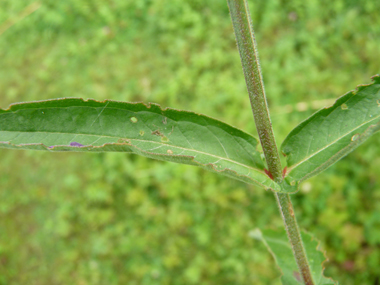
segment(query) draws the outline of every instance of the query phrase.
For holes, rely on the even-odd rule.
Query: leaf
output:
[[[374,82],[372,84],[359,86],[356,92],[352,91],[344,95],[337,100],[333,106],[320,110],[292,130],[282,144],[281,149],[287,160],[287,168],[286,173],[287,179],[302,181],[319,173],[352,151],[374,133],[380,129],[380,75],[377,75],[372,78]]]
[[[12,104],[7,110],[0,110],[0,147],[7,148],[43,150],[48,151],[78,151],[101,152],[109,151],[122,152],[131,152],[148,157],[162,160],[194,165],[249,183],[279,191],[279,186],[264,173],[264,163],[257,149],[258,140],[248,134],[217,120],[191,112],[168,109],[161,109],[157,104],[129,103],[110,101],[99,102],[94,100],[85,101],[79,98],[67,98],[42,101]]]
[[[250,232],[251,237],[262,241],[273,256],[278,266],[282,273],[281,280],[283,285],[303,284],[302,278],[300,274],[295,260],[293,254],[292,249],[287,236],[285,230],[280,231],[270,230],[262,230],[256,229]],[[311,234],[301,230],[301,234],[313,279],[315,285],[329,285],[338,284],[338,283],[329,278],[324,277],[323,272],[324,269],[323,264],[327,259],[324,254],[320,249],[318,240]]]

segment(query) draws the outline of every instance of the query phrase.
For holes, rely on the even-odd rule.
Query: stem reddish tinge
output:
[[[281,183],[283,176],[280,159],[275,140],[269,115],[265,93],[254,35],[249,10],[247,0],[227,0],[242,64],[248,92],[256,126],[268,167],[269,171],[266,171],[267,175],[273,179],[276,183]],[[314,284],[305,251],[289,194],[279,193],[274,193],[282,216],[295,259],[301,275],[306,285],[312,285]]]

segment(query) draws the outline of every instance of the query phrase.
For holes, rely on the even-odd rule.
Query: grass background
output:
[[[280,284],[278,277],[280,273],[270,255],[261,243],[248,237],[248,232],[257,227],[283,227],[272,193],[189,166],[160,162],[133,155],[108,153],[103,154],[51,153],[24,151],[0,150],[0,284]],[[218,0],[127,1],[123,0],[43,0],[39,2],[24,0],[0,0],[0,107],[5,108],[13,102],[63,97],[76,97],[151,102],[210,115],[254,134],[255,129],[226,2]],[[370,82],[370,76],[380,72],[380,2],[363,0],[307,1],[268,0],[250,2],[273,125],[277,141],[281,143],[289,131],[315,111],[323,100],[334,99],[361,84]],[[326,265],[326,275],[338,280],[343,284],[380,284],[380,135],[370,139],[356,151],[318,176],[303,183],[300,192],[292,197],[300,225],[320,238],[330,260]]]

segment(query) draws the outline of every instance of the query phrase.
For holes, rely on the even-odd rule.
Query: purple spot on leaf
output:
[[[50,149],[54,147],[55,146],[49,146],[48,148]]]
[[[79,147],[83,147],[85,146],[77,142],[72,142],[71,141],[70,146]]]

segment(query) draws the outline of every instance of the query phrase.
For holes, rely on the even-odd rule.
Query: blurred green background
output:
[[[280,273],[270,255],[260,242],[249,238],[248,232],[257,227],[283,227],[273,195],[261,189],[189,166],[166,163],[132,155],[113,153],[96,154],[31,152],[0,149],[0,284],[280,284],[278,277]],[[129,101],[157,102],[162,105],[204,113],[255,134],[255,129],[226,2],[222,0],[66,0],[56,1],[0,0],[0,107],[5,108],[13,102],[63,97],[75,97]],[[380,72],[380,1],[356,0],[317,1],[287,0],[257,0],[250,3],[273,125],[278,143],[282,142],[288,132],[329,100],[334,99],[361,84],[370,83],[370,76]],[[331,261],[325,263],[327,276],[332,276],[343,284],[380,284],[380,134],[370,139],[356,151],[318,176],[302,184],[301,189],[293,198],[300,226],[318,236]]]

